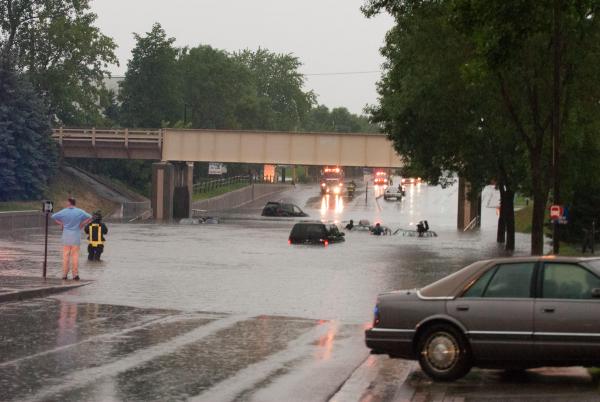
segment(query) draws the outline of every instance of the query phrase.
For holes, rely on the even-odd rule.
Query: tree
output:
[[[102,118],[97,104],[104,85],[103,80],[108,73],[107,66],[118,62],[114,53],[116,46],[112,39],[102,34],[94,24],[97,16],[90,12],[89,0],[0,0],[0,45],[2,54],[13,59],[17,67],[32,84],[37,92],[42,95],[49,106],[50,113],[58,123],[68,125],[93,124]]]
[[[53,175],[56,165],[56,151],[55,144],[51,137],[51,129],[47,109],[27,81],[19,77],[17,73],[8,67],[8,63],[0,63],[0,201],[23,199],[40,199],[45,189],[49,178]]]
[[[164,122],[174,123],[179,120],[183,120],[184,108],[181,92],[182,79],[178,65],[179,50],[174,45],[175,39],[167,37],[166,33],[159,23],[155,23],[150,31],[144,36],[134,34],[136,45],[132,51],[132,57],[129,61],[125,79],[120,83],[121,89],[119,96],[122,103],[120,114],[120,120],[122,125],[130,127],[153,128],[162,127]]]
[[[494,131],[506,126],[497,137],[509,153],[511,139],[516,150],[523,150],[527,159],[526,186],[533,195],[534,202],[532,224],[532,254],[543,253],[543,225],[550,187],[553,181],[552,122],[557,120],[563,133],[562,142],[577,135],[579,121],[573,118],[573,112],[579,110],[595,110],[598,106],[598,71],[594,68],[598,63],[598,3],[593,1],[558,0],[534,2],[508,2],[500,0],[451,0],[436,2],[417,0],[396,1],[390,0],[369,0],[363,10],[368,16],[385,10],[393,14],[397,22],[396,30],[401,33],[411,32],[404,23],[410,21],[416,10],[431,7],[440,7],[445,20],[460,34],[466,47],[458,50],[464,58],[462,71],[470,70],[474,85],[486,84],[487,91],[481,92],[478,101],[493,106],[497,120]],[[553,76],[557,71],[559,79],[559,116],[554,112],[552,102],[554,91]],[[558,42],[553,27],[554,7],[558,3],[561,29]],[[442,88],[438,94],[453,100],[459,93]],[[562,53],[557,69],[554,69],[554,50],[556,44]],[[510,161],[503,166],[514,166],[514,161]],[[390,110],[402,105],[390,105]],[[432,142],[422,141],[424,146]]]
[[[499,105],[496,99],[485,96],[493,86],[492,82],[480,76],[477,66],[469,64],[470,44],[447,19],[448,6],[437,2],[414,4],[405,14],[396,15],[397,26],[388,33],[382,53],[386,58],[386,71],[378,86],[380,104],[369,109],[373,120],[381,124],[394,142],[395,148],[408,160],[407,168],[431,182],[446,185],[454,182],[453,176],[457,174],[469,181],[473,192],[478,192],[490,182],[495,182],[500,190],[502,207],[499,219],[498,242],[505,242],[508,250],[514,249],[514,217],[513,198],[523,179],[520,168],[523,154],[519,148],[515,148],[511,133],[497,116]]]
[[[257,101],[257,91],[253,75],[247,67],[224,51],[215,49],[209,46],[200,46],[190,49],[183,49],[180,60],[180,68],[183,85],[183,98],[190,114],[188,118],[194,128],[238,129],[251,128],[263,128],[258,124],[263,120],[259,116]]]
[[[312,91],[306,92],[302,90],[306,78],[299,72],[301,64],[298,58],[290,54],[277,54],[260,48],[256,51],[245,50],[234,55],[234,57],[251,71],[256,88],[258,100],[258,113],[260,117],[259,127],[266,130],[280,130],[291,131],[299,129],[301,122],[309,111],[315,102],[315,97]]]
[[[310,132],[378,132],[378,127],[370,123],[368,116],[357,115],[350,113],[347,108],[341,107],[330,110],[324,105],[320,105],[310,109],[302,124],[302,130]]]

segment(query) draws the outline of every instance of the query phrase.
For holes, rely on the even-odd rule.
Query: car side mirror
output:
[[[593,288],[592,291],[592,297],[595,298],[600,298],[600,288]]]

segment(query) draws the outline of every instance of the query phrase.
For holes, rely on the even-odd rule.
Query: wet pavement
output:
[[[392,228],[413,229],[418,220],[427,219],[438,238],[394,236],[376,237],[363,232],[347,232],[346,242],[325,247],[289,246],[286,241],[294,220],[260,218],[263,202],[221,214],[221,225],[111,224],[103,262],[95,263],[81,259],[80,275],[92,284],[54,297],[0,304],[0,400],[54,401],[195,400],[203,401],[438,400],[440,395],[458,400],[491,400],[504,392],[514,397],[538,388],[543,393],[546,382],[556,391],[577,392],[592,396],[596,391],[590,378],[581,375],[581,370],[556,380],[551,373],[527,374],[527,381],[504,381],[496,372],[476,370],[464,380],[444,387],[428,382],[414,363],[367,355],[362,332],[369,324],[376,295],[382,291],[422,286],[474,261],[506,254],[495,244],[496,196],[490,188],[484,194],[483,229],[473,233],[456,233],[457,188],[444,189],[424,185],[410,187],[403,202],[378,200],[372,188],[352,199],[319,197],[317,186],[300,186],[276,197],[300,205],[312,218],[343,222],[353,218],[380,221]],[[20,231],[0,240],[0,275],[29,276],[40,272],[43,233]],[[50,239],[50,276],[60,277],[59,233],[53,232]],[[527,236],[518,236],[518,254],[526,254],[529,247]]]
[[[29,277],[23,276],[4,276],[0,275],[0,302],[14,301],[47,296],[53,294],[62,292],[86,285],[90,283],[89,281],[64,281],[58,278]]]

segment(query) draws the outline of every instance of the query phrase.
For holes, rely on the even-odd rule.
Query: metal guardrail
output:
[[[225,187],[230,185],[239,184],[250,184],[253,182],[251,176],[235,176],[231,177],[218,179],[210,179],[202,181],[193,185],[193,193],[202,193],[210,191],[218,188]]]
[[[466,232],[473,229],[478,226],[479,226],[481,216],[477,216],[464,228],[463,232]]]
[[[163,134],[162,130],[142,130],[116,129],[98,129],[94,128],[86,129],[61,128],[53,129],[52,137],[62,146],[65,141],[72,142],[91,142],[92,146],[95,146],[97,142],[106,143],[122,143],[127,148],[130,143],[135,144],[155,144],[161,149],[163,141]]]
[[[275,181],[276,178],[271,176],[263,177],[255,177],[244,175],[239,176],[235,176],[217,179],[208,179],[202,180],[193,185],[193,193],[204,193],[218,188],[236,184],[248,184],[246,185],[255,184],[280,184]]]

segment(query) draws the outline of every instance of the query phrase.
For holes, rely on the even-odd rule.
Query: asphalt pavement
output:
[[[219,225],[112,224],[102,263],[81,260],[80,277],[93,283],[57,296],[26,301],[0,304],[0,347],[0,401],[122,401],[126,400],[277,401],[514,400],[570,400],[574,394],[595,399],[596,386],[583,368],[528,372],[506,379],[500,372],[477,370],[456,384],[444,385],[430,383],[414,363],[367,354],[362,331],[369,325],[376,296],[381,291],[422,286],[478,259],[506,255],[494,242],[496,212],[492,201],[484,211],[482,231],[456,233],[457,188],[444,189],[425,185],[410,187],[403,202],[383,201],[372,188],[352,199],[320,197],[316,186],[299,186],[276,198],[296,203],[314,219],[343,223],[349,219],[379,221],[391,228],[413,229],[418,221],[426,218],[439,237],[375,236],[357,232],[347,232],[346,242],[325,247],[289,246],[286,240],[294,220],[260,218],[261,202],[221,214]],[[0,275],[35,276],[41,265],[42,233],[20,231],[0,240]],[[50,276],[60,277],[59,236],[53,231],[50,240]],[[518,236],[518,254],[526,254],[529,247],[527,236]],[[494,192],[487,188],[483,199],[494,200]]]

